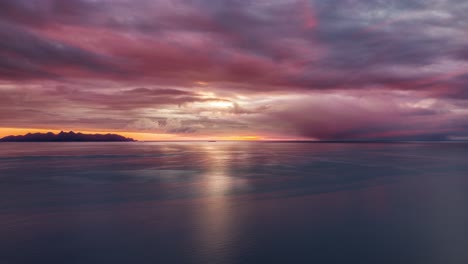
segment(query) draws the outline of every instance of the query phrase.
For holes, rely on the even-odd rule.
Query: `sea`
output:
[[[0,264],[72,264],[167,263],[225,264],[248,263],[263,264],[278,263],[441,264],[468,264],[468,143],[433,142],[363,143],[258,142],[141,142],[63,143],[0,143]]]

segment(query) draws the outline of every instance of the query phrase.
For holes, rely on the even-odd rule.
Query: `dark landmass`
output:
[[[45,133],[29,133],[25,135],[19,136],[8,136],[0,139],[0,142],[131,142],[136,140],[131,138],[127,138],[120,135],[114,134],[90,134],[76,133],[72,131],[68,132],[62,132],[55,134],[51,132]]]

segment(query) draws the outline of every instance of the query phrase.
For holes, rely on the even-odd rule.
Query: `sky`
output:
[[[172,139],[268,139],[359,140],[468,140],[468,1],[464,0],[268,0],[22,0],[1,0],[0,8],[0,136],[30,132],[70,130],[96,132],[114,132],[145,140]]]

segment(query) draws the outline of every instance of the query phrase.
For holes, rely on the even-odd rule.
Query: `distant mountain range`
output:
[[[114,134],[90,134],[76,133],[72,131],[68,132],[62,132],[55,134],[51,132],[45,133],[29,133],[25,135],[15,136],[7,136],[0,139],[0,142],[131,142],[136,140],[131,138],[127,138],[120,135]]]

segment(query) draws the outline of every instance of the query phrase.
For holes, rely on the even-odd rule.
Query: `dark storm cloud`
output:
[[[105,6],[100,4],[99,1],[73,0],[61,1],[63,0],[2,0],[0,3],[0,16],[2,20],[6,20],[13,21],[20,24],[26,24],[32,27],[40,26],[44,26],[50,23],[85,23],[89,13],[95,13],[104,11]]]
[[[23,59],[15,58],[4,56],[0,56],[0,78],[5,79],[15,79],[20,80],[18,79],[41,78],[54,78],[58,77],[54,74],[49,73],[40,69],[37,65],[33,64],[27,60]]]
[[[0,22],[0,77],[7,79],[24,78],[52,78],[60,76],[55,71],[62,71],[68,69],[77,69],[104,74],[112,71],[112,67],[106,64],[106,57],[94,53],[66,43],[50,39],[31,32],[26,29],[7,23]]]
[[[452,135],[465,131],[465,127],[468,121],[463,114],[455,114],[438,104],[434,104],[432,108],[420,106],[414,107],[405,107],[388,96],[373,96],[365,98],[329,94],[309,99],[297,99],[290,103],[286,110],[271,112],[260,117],[257,122],[279,125],[278,129],[286,129],[288,134],[296,134],[303,137],[332,140],[347,139],[387,139],[394,140],[435,139],[440,140],[447,139]]]
[[[196,1],[83,1],[73,0],[65,5],[60,1],[4,1],[3,18],[19,23],[23,17],[39,20],[46,24],[73,25],[91,30],[104,28],[122,38],[122,43],[107,39],[105,34],[89,36],[103,41],[95,44],[107,52],[127,75],[117,74],[113,78],[130,77],[134,79],[153,77],[157,81],[172,84],[188,84],[197,79],[220,83],[233,83],[240,87],[253,91],[260,89],[310,89],[359,88],[379,85],[388,86],[385,79],[378,76],[392,75],[394,80],[406,81],[410,78],[420,79],[420,74],[411,75],[392,72],[390,68],[399,66],[420,67],[437,62],[455,52],[462,43],[431,32],[431,29],[461,20],[453,12],[454,8],[447,3],[436,1],[425,2],[417,1],[307,1]],[[45,39],[40,41],[38,35],[27,36],[18,29],[13,28],[17,38],[28,39],[34,49],[23,48],[24,58],[39,60],[38,54],[42,54],[53,62],[76,64],[92,69],[102,70],[106,67],[99,64],[94,52],[70,46],[59,48],[61,43]],[[137,45],[118,34],[133,34],[136,39],[140,38],[138,31],[143,32],[150,40],[143,40]],[[14,38],[6,35],[4,46],[16,46]],[[451,16],[438,16],[437,11]],[[30,23],[29,27],[34,28],[36,23]],[[413,14],[416,19],[408,19]]]
[[[327,43],[332,49],[332,53],[326,60],[323,66],[333,69],[341,69],[345,70],[354,69],[366,70],[375,67],[384,67],[388,65],[397,66],[401,65],[418,66],[426,65],[434,62],[447,54],[447,50],[441,49],[444,47],[449,47],[450,40],[444,39],[434,36],[416,35],[407,29],[395,32],[362,31],[362,28],[344,28],[334,32],[326,31],[318,33],[321,40]]]
[[[429,90],[430,94],[435,97],[454,99],[460,100],[464,100],[468,99],[468,74],[461,74],[450,78],[447,80],[437,80],[431,83],[430,88],[433,89]]]

